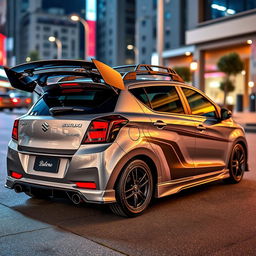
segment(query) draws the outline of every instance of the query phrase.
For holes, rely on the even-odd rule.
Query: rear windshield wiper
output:
[[[89,112],[87,111],[91,109],[84,107],[53,107],[49,109],[50,113],[53,115],[62,114],[60,113],[69,112]]]

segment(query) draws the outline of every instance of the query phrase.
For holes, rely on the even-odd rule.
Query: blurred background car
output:
[[[32,99],[25,94],[24,93],[16,92],[11,92],[7,93],[0,93],[0,111],[5,109],[9,109],[11,111],[15,108],[28,108],[30,107],[32,103]]]

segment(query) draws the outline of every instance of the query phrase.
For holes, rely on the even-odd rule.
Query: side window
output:
[[[145,88],[152,108],[153,110],[161,112],[176,113],[184,114],[184,110],[180,99],[175,87],[173,86],[151,86]]]
[[[216,111],[216,110],[213,104],[201,94],[191,89],[186,88],[182,88],[183,91],[187,99],[191,109],[192,114],[195,115],[199,115],[209,117],[217,118]]]
[[[138,88],[132,89],[129,91],[138,99],[143,103],[149,107],[150,107],[150,102],[149,104],[148,98],[144,89],[145,88],[140,87],[142,88]]]

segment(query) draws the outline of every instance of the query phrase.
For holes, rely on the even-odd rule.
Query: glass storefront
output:
[[[225,81],[225,74],[219,71],[217,67],[217,63],[221,57],[235,51],[239,55],[242,60],[244,64],[244,70],[240,73],[235,76],[231,76],[231,79],[235,88],[234,91],[228,93],[227,100],[227,105],[236,105],[236,99],[238,94],[244,95],[244,105],[246,108],[247,104],[248,94],[248,79],[250,70],[249,69],[250,47],[246,45],[240,45],[240,46],[221,49],[210,50],[205,52],[205,71],[204,75],[205,81],[205,93],[216,102],[221,105],[223,104],[224,92],[220,88],[221,82]]]
[[[254,0],[206,0],[205,3],[204,10],[205,8],[204,15],[205,15],[204,19],[205,21],[209,20],[213,20],[219,18],[233,15],[238,13],[256,8],[256,1]]]

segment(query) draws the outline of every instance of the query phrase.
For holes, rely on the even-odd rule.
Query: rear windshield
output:
[[[113,112],[117,102],[118,96],[113,90],[105,89],[84,89],[74,90],[76,89],[70,90],[66,89],[61,91],[55,92],[49,92],[43,95],[31,110],[29,114],[39,116],[44,116],[51,115],[49,110],[54,107],[76,107],[84,109],[80,112],[74,112],[70,113],[73,115],[78,114],[89,114],[102,113]],[[68,112],[63,112],[62,115],[71,114]]]

